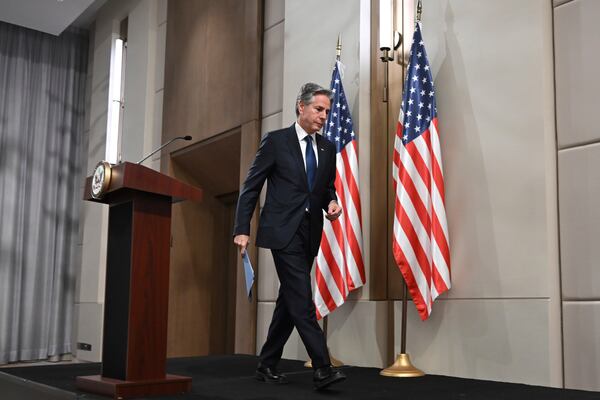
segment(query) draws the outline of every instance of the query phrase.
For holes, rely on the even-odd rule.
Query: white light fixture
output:
[[[107,124],[106,145],[105,160],[112,164],[116,164],[118,160],[119,134],[119,130],[122,101],[121,97],[122,87],[123,54],[124,46],[124,41],[118,37],[114,42],[109,78],[109,92],[108,103]]]
[[[379,15],[379,47],[382,51],[387,50],[392,50],[393,32],[392,28],[393,14],[392,0],[380,0]]]

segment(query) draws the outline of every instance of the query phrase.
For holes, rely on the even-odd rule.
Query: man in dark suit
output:
[[[256,379],[270,383],[287,383],[286,377],[277,371],[276,366],[281,357],[284,346],[295,326],[310,356],[314,370],[313,380],[316,388],[321,389],[346,378],[341,371],[332,368],[324,335],[317,321],[312,295],[310,271],[320,243],[323,225],[323,210],[330,221],[338,218],[342,211],[337,202],[334,184],[336,173],[336,154],[334,145],[317,133],[325,124],[331,105],[332,92],[314,83],[307,83],[301,87],[296,103],[297,121],[290,127],[268,133],[262,140],[239,196],[234,229],[234,242],[243,254],[249,242],[250,221],[263,185],[267,179],[266,199],[260,218],[256,242],[257,246],[271,249],[280,283],[280,288],[268,335],[259,357],[260,361],[256,373]]]

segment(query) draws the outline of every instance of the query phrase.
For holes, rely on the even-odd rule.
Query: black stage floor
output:
[[[191,376],[193,380],[192,391],[186,395],[154,397],[153,399],[192,399],[235,400],[240,399],[257,400],[261,399],[270,400],[342,399],[463,400],[513,400],[517,399],[534,400],[577,400],[600,399],[600,392],[592,392],[561,389],[432,375],[419,378],[388,378],[379,376],[379,368],[343,367],[348,379],[328,390],[317,392],[312,389],[312,371],[304,367],[301,361],[283,360],[279,366],[279,370],[287,373],[289,381],[288,385],[269,385],[255,380],[253,376],[258,357],[243,355],[231,355],[168,359],[167,370],[171,374]],[[100,374],[100,364],[96,363],[48,366],[0,368],[0,400],[25,399],[29,400],[90,399],[108,399],[79,391],[74,386],[76,376]]]

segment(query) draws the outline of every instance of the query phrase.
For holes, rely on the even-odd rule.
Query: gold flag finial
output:
[[[342,45],[341,42],[341,34],[338,34],[338,37],[336,49],[336,59],[339,60],[340,60],[341,54]]]
[[[422,0],[418,0],[417,7],[417,11],[416,20],[417,22],[421,22],[422,6]]]

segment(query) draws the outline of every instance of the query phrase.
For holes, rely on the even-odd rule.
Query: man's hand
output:
[[[335,220],[336,219],[341,215],[342,211],[342,207],[334,200],[333,200],[329,203],[328,207],[328,211],[326,215],[326,218],[331,221]]]
[[[236,235],[234,238],[234,244],[236,244],[240,249],[240,254],[242,255],[245,253],[247,246],[249,242],[249,237],[248,235],[240,234],[241,235]]]

